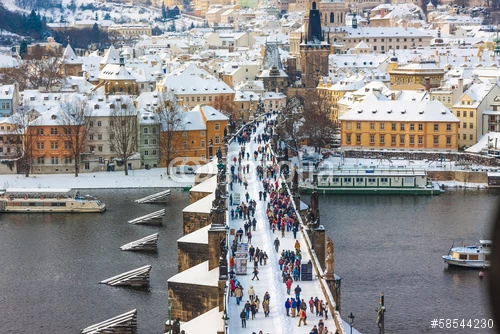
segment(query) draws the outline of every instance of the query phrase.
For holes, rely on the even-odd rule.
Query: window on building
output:
[[[466,134],[463,134],[462,138],[463,136],[463,140],[466,140],[467,137]]]
[[[418,144],[421,145],[423,144],[423,136],[418,136]]]
[[[419,123],[421,124],[418,124],[418,131],[423,131],[423,124]]]
[[[149,150],[145,150],[144,153],[145,156],[148,156],[149,154]]]
[[[405,141],[405,136],[404,135],[400,135],[400,145],[404,145]]]
[[[451,138],[452,137],[448,136],[446,138],[446,145],[451,145]]]
[[[474,128],[474,123],[469,123],[469,128],[472,129]]]
[[[451,131],[451,124],[446,124],[446,131]]]
[[[155,127],[152,128],[152,133],[155,134],[157,133],[157,128]]]
[[[352,129],[351,122],[346,122],[346,130],[351,130]]]
[[[409,143],[410,145],[414,145],[414,136],[409,136]]]
[[[144,145],[149,145],[149,140],[147,139],[144,140]]]
[[[400,123],[400,131],[405,131],[405,127],[404,123]]]
[[[51,157],[51,163],[54,164],[59,164],[59,160],[58,157]]]
[[[73,161],[72,157],[65,157],[64,159],[64,163],[67,164],[72,164],[73,162]]]
[[[205,147],[205,140],[201,140],[201,145],[200,143],[201,147]]]
[[[462,126],[465,130],[467,127],[467,123],[465,122],[464,121],[462,125],[464,126]]]
[[[220,137],[219,136],[215,136],[215,144],[220,144]]]
[[[56,128],[50,128],[50,134],[53,135],[57,135],[58,133],[58,129]]]
[[[37,149],[39,150],[43,150],[44,148],[44,142],[37,142]]]
[[[356,122],[356,129],[359,130],[361,129],[361,123],[360,122]]]
[[[346,135],[346,144],[351,144],[351,134],[349,133],[347,134]]]
[[[72,149],[73,147],[73,143],[70,141],[65,141],[64,144],[65,149]]]
[[[438,132],[439,130],[439,125],[440,124],[436,123],[434,125],[434,132]]]
[[[101,127],[102,125],[102,121],[98,121],[97,124],[98,127]]]
[[[370,130],[375,130],[375,123],[374,122],[370,122]]]
[[[149,132],[149,128],[145,127],[143,129],[143,133],[146,134],[150,133]]]
[[[219,130],[220,128],[220,124],[219,123],[215,123],[214,127],[216,129],[214,130]]]
[[[474,113],[475,112],[471,111],[470,110],[469,115],[471,118],[474,117]]]
[[[385,123],[381,122],[379,126],[380,130],[384,130],[385,128]]]
[[[385,144],[385,135],[381,134],[383,135],[379,135],[379,138],[380,144]]]
[[[472,134],[469,135],[469,140],[473,141],[474,139],[474,135]]]
[[[183,149],[186,149],[187,147],[187,142],[185,141],[183,141],[182,145]]]
[[[439,136],[433,136],[433,143],[434,145],[438,145],[439,143]]]
[[[391,138],[391,144],[395,145],[396,143],[396,135],[392,135]]]
[[[370,144],[374,144],[375,142],[375,135],[370,134],[369,140],[370,138]]]
[[[98,145],[97,148],[98,148],[98,152],[102,152],[103,150],[103,146],[102,145]]]
[[[109,126],[112,126],[110,127],[114,126],[114,121],[113,120],[109,120]]]
[[[110,152],[115,152],[115,146],[114,145],[110,145]]]
[[[38,157],[37,160],[37,164],[44,164],[44,158],[42,157]]]
[[[53,150],[57,150],[58,148],[58,142],[51,142],[51,149]]]

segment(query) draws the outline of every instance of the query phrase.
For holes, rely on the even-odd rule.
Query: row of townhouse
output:
[[[65,121],[68,113],[63,107],[54,107],[38,112],[36,107],[27,107],[30,121],[25,129],[20,130],[18,115],[0,119],[0,156],[3,160],[23,158],[28,162],[32,173],[73,173],[75,168],[75,147],[79,147],[78,142],[83,143],[83,149],[78,151],[80,171],[86,172],[124,169],[116,144],[119,145],[115,137],[120,130],[125,118],[130,119],[127,124],[135,123],[133,130],[129,135],[134,137],[135,143],[128,160],[128,169],[164,167],[169,163],[170,167],[182,164],[204,164],[224,142],[224,131],[229,118],[210,106],[197,106],[188,111],[178,110],[175,114],[179,121],[174,129],[166,127],[161,116],[162,106],[147,106],[148,96],[132,101],[130,96],[93,96],[88,100],[84,97],[80,97],[80,103],[86,106],[85,122],[74,126]],[[167,148],[165,136],[172,136],[175,147]],[[164,160],[168,150],[173,161]],[[27,167],[21,164],[20,172]]]

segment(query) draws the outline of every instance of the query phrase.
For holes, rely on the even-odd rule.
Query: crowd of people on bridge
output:
[[[271,134],[274,121],[265,119],[266,125],[265,133],[254,136],[253,141],[259,145],[258,149],[251,153],[246,145],[251,141],[252,134],[257,130],[253,126],[244,131],[237,138],[237,143],[241,146],[238,154],[231,159],[233,163],[230,168],[231,174],[229,188],[233,192],[233,183],[245,186],[245,192],[248,185],[245,174],[255,172],[259,182],[258,200],[252,198],[247,191],[244,195],[245,202],[238,200],[243,197],[239,193],[230,193],[229,200],[231,220],[244,220],[243,226],[234,233],[229,264],[230,268],[230,296],[235,298],[236,304],[240,305],[246,292],[248,299],[244,304],[240,314],[242,328],[246,328],[247,320],[252,320],[256,318],[261,306],[265,317],[269,317],[271,296],[267,290],[261,302],[254,286],[249,287],[246,291],[237,277],[235,271],[236,257],[241,255],[242,244],[245,237],[247,242],[247,253],[245,258],[249,261],[253,280],[259,280],[259,267],[267,265],[268,256],[266,251],[254,246],[252,242],[252,231],[256,231],[256,227],[263,227],[255,217],[255,210],[266,210],[269,232],[273,234],[278,230],[283,238],[292,233],[295,240],[299,229],[299,222],[290,197],[284,187],[278,182],[279,169],[268,143]],[[300,276],[302,256],[300,242],[296,240],[293,251],[282,249],[280,254],[280,241],[278,235],[274,241],[275,252],[279,254],[279,264],[283,282],[286,286],[287,294],[290,295],[293,283],[300,281]],[[308,307],[304,299],[300,299],[301,288],[298,283],[294,289],[295,298],[288,298],[285,304],[286,316],[299,317],[299,322],[298,326],[307,325],[307,311]],[[310,308],[312,314],[328,319],[328,304],[318,299],[310,299],[315,303]],[[313,328],[310,333],[317,334],[332,334],[324,325],[322,318]],[[261,162],[255,169],[249,169],[252,155],[255,161]]]

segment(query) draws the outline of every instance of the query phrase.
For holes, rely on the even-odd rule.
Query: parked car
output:
[[[185,165],[181,165],[176,167],[176,174],[194,174],[195,170],[192,166]]]

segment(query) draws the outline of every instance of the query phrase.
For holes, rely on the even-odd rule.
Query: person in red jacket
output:
[[[307,325],[306,320],[307,316],[306,315],[306,311],[302,309],[299,312],[299,318],[300,316],[298,327],[300,327],[302,322],[305,324],[303,325]]]
[[[288,278],[288,279],[285,284],[286,284],[287,292],[288,295],[290,295],[291,287],[293,282],[291,278]]]

